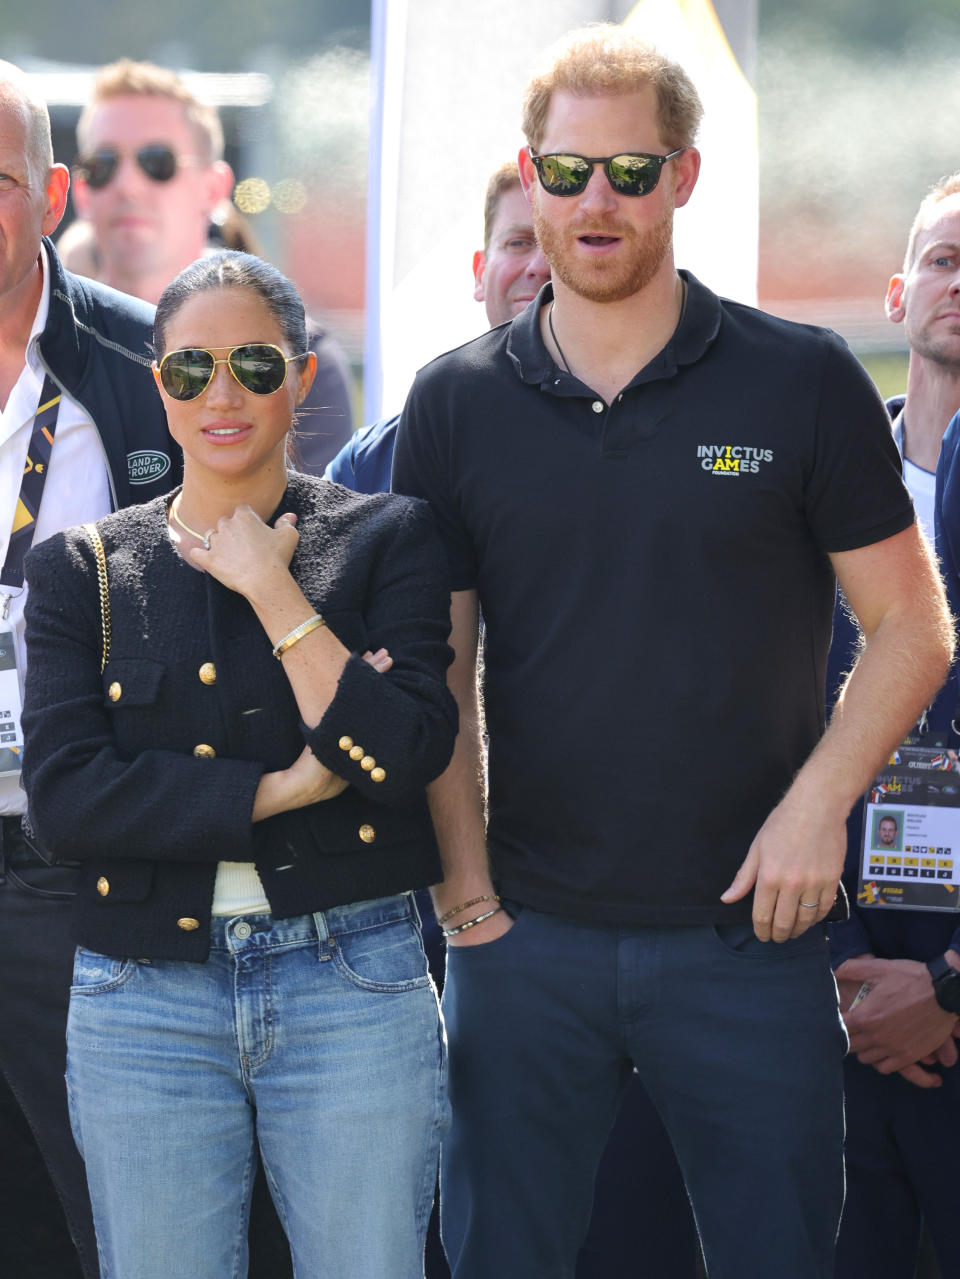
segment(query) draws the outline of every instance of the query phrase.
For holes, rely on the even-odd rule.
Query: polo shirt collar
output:
[[[704,355],[719,333],[722,313],[719,297],[687,271],[681,269],[678,273],[687,284],[687,296],[680,322],[667,344],[630,383],[630,387],[654,380],[673,376],[679,366],[695,363]],[[542,385],[552,390],[558,386],[558,368],[547,351],[540,332],[539,318],[542,307],[553,299],[552,283],[547,281],[536,298],[510,322],[507,338],[506,351],[522,381]]]

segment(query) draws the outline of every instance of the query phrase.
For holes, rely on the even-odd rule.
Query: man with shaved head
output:
[[[67,526],[97,519],[114,509],[162,494],[178,482],[180,466],[150,374],[153,307],[63,270],[50,239],[63,214],[69,185],[68,169],[53,160],[48,112],[18,68],[0,61],[0,585],[0,646],[6,659],[0,763],[0,1068],[37,1138],[58,1193],[87,1279],[97,1279],[98,1265],[83,1168],[71,1135],[64,1088],[66,1010],[72,967],[70,900],[75,890],[75,869],[48,865],[24,839],[25,796],[19,785],[18,681],[9,679],[15,659],[20,691],[25,667],[23,558],[30,545]],[[17,1223],[4,1222],[3,1233],[13,1233]]]
[[[851,1047],[845,1066],[847,1193],[838,1241],[835,1279],[914,1279],[922,1223],[926,1225],[944,1277],[960,1273],[960,1251],[952,1186],[956,1128],[960,1122],[960,1065],[955,1044],[958,1021],[943,983],[960,988],[960,920],[951,911],[869,908],[856,900],[863,822],[858,808],[849,823],[846,880],[853,905],[850,920],[831,928],[831,946]],[[891,277],[885,301],[889,319],[902,325],[910,352],[906,394],[889,401],[895,438],[904,458],[904,478],[929,537],[933,537],[936,473],[945,431],[960,406],[960,171],[941,179],[921,203],[910,232],[902,270]],[[842,608],[837,610],[830,664],[835,682],[852,662],[857,640]],[[958,689],[952,678],[928,719],[934,731],[946,733],[957,719]],[[954,518],[937,545],[956,610]],[[892,817],[880,817],[874,848],[895,850],[906,834]],[[945,514],[956,509],[955,488],[944,474]]]

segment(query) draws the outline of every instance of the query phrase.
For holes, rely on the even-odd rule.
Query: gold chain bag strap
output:
[[[94,523],[87,523],[83,525],[94,547],[96,558],[101,617],[102,635],[100,670],[102,674],[108,661],[111,643],[111,619],[106,556],[99,532]],[[80,862],[51,855],[40,843],[34,831],[29,810],[22,820],[23,837],[27,846],[47,865],[77,869],[81,866]]]
[[[96,557],[98,586],[100,603],[102,634],[102,645],[100,671],[103,672],[109,658],[112,634],[108,579],[105,551],[99,532],[95,524],[86,522],[83,526],[94,546]]]

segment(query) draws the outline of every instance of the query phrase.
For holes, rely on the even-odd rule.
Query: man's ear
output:
[[[902,323],[905,317],[905,274],[897,273],[890,278],[885,299],[885,309],[888,319],[895,323]]]
[[[530,157],[530,148],[524,146],[518,154],[518,167],[521,185],[528,203],[533,203],[533,188],[538,180],[535,167]]]
[[[234,174],[229,164],[222,160],[211,163],[206,170],[207,200],[207,214],[211,213],[224,201],[229,200],[235,184]]]
[[[699,174],[701,163],[701,157],[698,149],[692,146],[687,148],[672,162],[676,167],[675,171],[676,175],[674,187],[674,208],[681,208],[689,201],[695,187]]]
[[[44,235],[52,235],[62,219],[66,205],[70,182],[69,171],[65,165],[57,163],[51,166],[48,172],[45,187],[46,203],[41,228]]]
[[[481,302],[485,300],[485,296],[483,284],[483,278],[485,267],[485,252],[481,250],[477,250],[473,255],[472,265],[475,284],[473,296],[476,301]]]

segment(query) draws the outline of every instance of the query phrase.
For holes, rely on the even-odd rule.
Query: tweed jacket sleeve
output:
[[[452,654],[445,641],[449,630],[449,600],[445,560],[429,509],[423,502],[405,502],[401,509],[394,498],[381,510],[393,512],[388,530],[380,535],[377,555],[370,566],[362,634],[351,635],[353,618],[350,613],[324,612],[329,624],[352,652],[339,681],[336,694],[316,728],[303,727],[305,739],[321,762],[353,785],[365,798],[384,804],[404,803],[442,772],[449,761],[457,728],[457,707],[438,672],[446,668]],[[385,677],[358,656],[365,649],[387,648],[395,662]]]

